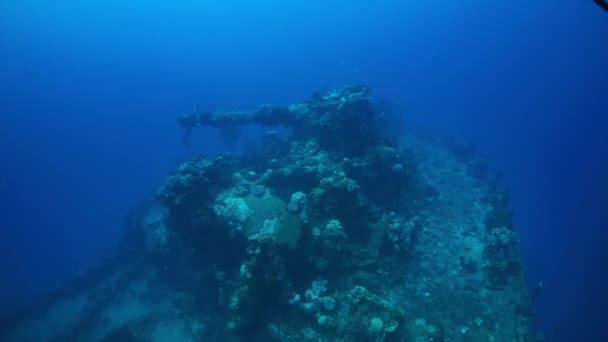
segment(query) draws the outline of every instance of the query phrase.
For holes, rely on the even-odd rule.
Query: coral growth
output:
[[[518,259],[517,234],[513,231],[506,193],[497,190],[496,181],[467,144],[425,135],[408,134],[395,139],[365,86],[351,86],[315,95],[303,102],[285,106],[264,105],[253,111],[217,112],[191,112],[178,120],[187,130],[206,125],[223,129],[251,123],[269,127],[285,126],[289,133],[270,132],[263,137],[261,150],[244,155],[224,155],[214,158],[196,157],[184,162],[161,186],[157,195],[158,204],[152,208],[142,233],[150,249],[163,249],[152,269],[172,265],[191,276],[179,283],[191,302],[206,302],[206,310],[189,308],[177,325],[190,335],[207,340],[246,341],[528,341],[530,317],[522,308],[528,307],[525,273]],[[145,337],[167,324],[167,319],[158,319],[155,330],[139,328],[135,323],[125,323],[133,334]]]

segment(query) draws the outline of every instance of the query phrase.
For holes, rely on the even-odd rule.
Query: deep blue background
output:
[[[410,127],[427,127],[473,140],[503,174],[511,191],[517,229],[522,234],[521,250],[533,284],[542,280],[546,287],[537,304],[537,328],[554,341],[606,341],[607,314],[608,179],[608,15],[588,0],[441,1],[233,1],[52,1],[4,0],[0,2],[0,262],[0,302],[2,311],[15,308],[99,262],[118,243],[124,214],[139,199],[154,191],[177,162],[187,156],[174,118],[190,110],[195,102],[208,109],[253,107],[261,103],[287,103],[304,99],[317,88],[361,81],[371,85],[376,95],[390,100],[404,114]],[[217,131],[196,131],[194,150],[202,152],[220,149]]]

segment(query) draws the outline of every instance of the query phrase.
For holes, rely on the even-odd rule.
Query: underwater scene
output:
[[[0,3],[0,193],[3,199],[0,235],[0,341],[140,341],[481,342],[608,341],[608,214],[605,197],[608,192],[608,2],[604,0],[533,2],[518,0],[506,2],[334,1],[144,1],[6,0]]]

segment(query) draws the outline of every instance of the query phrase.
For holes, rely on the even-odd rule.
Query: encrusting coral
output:
[[[220,128],[251,123],[267,126],[281,125],[292,129],[288,134],[268,133],[254,167],[238,156],[223,156],[205,163],[219,178],[208,177],[209,172],[186,166],[170,177],[159,193],[162,202],[179,220],[173,226],[177,239],[196,242],[191,249],[205,249],[216,240],[212,234],[232,236],[235,244],[226,248],[243,250],[242,259],[233,264],[213,257],[202,262],[218,265],[228,276],[220,285],[239,304],[225,307],[232,333],[248,338],[269,334],[278,340],[299,340],[315,336],[314,340],[342,341],[373,340],[404,340],[423,331],[431,338],[457,340],[478,336],[524,340],[528,334],[527,317],[497,315],[515,310],[515,305],[526,305],[525,277],[517,257],[516,238],[508,219],[498,228],[488,224],[497,213],[509,211],[489,175],[471,175],[476,162],[473,155],[456,155],[440,146],[446,142],[410,137],[400,144],[390,135],[365,86],[349,86],[316,95],[304,102],[287,106],[264,105],[253,111],[189,113],[178,120],[186,128],[208,125]],[[195,174],[233,194],[242,182],[223,182],[224,175],[251,172],[255,174],[237,197],[227,199],[213,186],[200,187],[198,192],[176,190],[174,178],[198,178]],[[258,208],[242,222],[232,218],[234,210],[225,213],[210,209],[217,202],[233,201],[246,208]],[[435,323],[431,333],[415,324],[416,320]],[[251,194],[253,187],[267,189],[267,196],[256,196]],[[247,278],[239,275],[239,263],[249,270]],[[496,299],[507,294],[512,302],[507,304]],[[177,200],[185,195],[192,196],[194,201]],[[313,289],[323,283],[323,291],[307,289],[312,284]],[[487,323],[477,326],[474,322],[477,317]],[[289,305],[295,298],[300,298],[300,303]],[[203,212],[206,220],[195,219]],[[327,291],[332,294],[316,298]]]
[[[290,105],[265,105],[251,111],[211,112],[198,111],[181,116],[177,122],[188,131],[200,126],[223,128],[249,124],[282,129],[267,132],[257,152],[211,158],[196,156],[180,165],[158,190],[156,204],[150,205],[137,226],[146,247],[150,273],[176,270],[166,279],[175,280],[178,271],[189,275],[179,282],[179,292],[170,281],[162,283],[165,291],[184,294],[173,300],[174,311],[156,319],[151,316],[144,326],[134,319],[107,331],[109,335],[127,329],[132,336],[150,338],[154,328],[171,317],[184,326],[197,321],[197,332],[180,330],[194,340],[252,341],[530,341],[530,315],[526,276],[518,258],[517,236],[512,227],[507,194],[499,190],[497,180],[475,156],[469,143],[426,135],[407,134],[397,137],[391,135],[385,115],[377,108],[366,86],[355,85],[315,94],[303,102]]]

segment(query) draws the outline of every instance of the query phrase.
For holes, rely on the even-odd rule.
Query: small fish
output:
[[[608,0],[593,0],[596,4],[606,11],[608,11]]]

